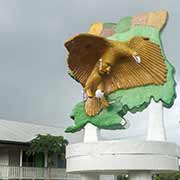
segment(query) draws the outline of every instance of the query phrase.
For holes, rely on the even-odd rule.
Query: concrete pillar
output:
[[[90,123],[86,124],[86,125],[84,129],[84,143],[93,142],[97,142],[99,140],[100,130],[95,126]]]
[[[112,176],[112,180],[118,180],[118,175],[114,174],[115,175],[110,175]]]
[[[133,172],[134,171],[130,172],[128,176],[128,180],[152,180],[152,176],[150,171],[135,171]]]
[[[20,160],[19,164],[20,168],[20,180],[23,178],[22,168],[23,160],[23,149],[20,149]]]
[[[100,178],[98,174],[90,173],[85,173],[87,174],[82,174],[81,176],[81,180],[99,180],[99,178]]]
[[[150,104],[148,108],[149,112],[148,119],[148,123],[147,136],[147,140],[154,141],[166,141],[166,136],[164,124],[163,111],[163,106],[162,102],[159,102],[157,103],[152,99]]]
[[[90,123],[88,123],[84,128],[84,137],[83,142],[86,143],[93,142],[97,142],[99,139],[100,130],[95,126]],[[100,175],[92,173],[84,173],[86,174],[81,174],[81,180],[100,180]]]

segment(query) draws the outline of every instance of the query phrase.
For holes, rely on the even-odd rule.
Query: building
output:
[[[41,125],[11,121],[0,119],[0,179],[71,179],[75,179],[79,177],[76,175],[70,175],[66,174],[65,169],[65,162],[61,160],[55,153],[53,161],[53,166],[51,169],[47,168],[47,157],[44,156],[44,154],[37,154],[33,156],[27,156],[26,151],[30,144],[29,142],[39,134],[46,135],[44,134],[49,134],[53,135],[58,136],[64,135],[64,128],[59,128]]]

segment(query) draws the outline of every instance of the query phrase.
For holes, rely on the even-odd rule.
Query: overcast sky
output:
[[[66,58],[66,51],[63,45],[64,41],[73,35],[82,32],[86,32],[90,24],[97,21],[108,22],[117,22],[120,18],[131,15],[136,15],[137,13],[163,9],[168,10],[170,15],[169,21],[162,35],[163,43],[167,57],[176,68],[176,80],[178,84],[180,80],[180,62],[179,58],[180,26],[179,21],[180,13],[178,0],[123,0],[28,0],[0,0],[0,118],[42,124],[46,124],[54,126],[61,126],[65,127],[73,123],[70,119],[69,115],[73,106],[82,99],[81,86],[67,75]],[[180,90],[180,86],[177,86],[177,97],[174,107],[165,111],[165,121],[169,140],[180,142],[180,125],[178,122],[180,119],[180,100],[179,96]],[[134,115],[128,114],[127,118],[131,121],[131,127],[125,131],[117,131],[113,132],[114,136],[138,136],[145,133],[145,127],[147,120],[147,110],[142,113],[138,113]],[[107,137],[109,132],[104,132]]]

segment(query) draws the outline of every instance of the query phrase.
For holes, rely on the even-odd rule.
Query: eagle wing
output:
[[[141,36],[136,36],[129,41],[129,47],[133,49],[137,52],[141,59],[141,63],[136,63],[133,57],[126,58],[118,60],[117,64],[113,67],[110,75],[106,77],[105,81],[105,93],[108,94],[116,90],[121,89],[126,89],[141,86],[153,84],[156,85],[162,85],[166,80],[166,74],[167,70],[162,53],[161,52],[160,46],[150,41],[149,38],[139,37]]]
[[[67,58],[68,64],[68,65],[73,75],[82,85],[84,87],[87,80],[94,67],[101,56],[110,45],[108,41],[105,38],[98,36],[90,34],[84,33],[85,34],[80,34],[72,38],[65,43],[65,46],[69,52],[68,59]]]

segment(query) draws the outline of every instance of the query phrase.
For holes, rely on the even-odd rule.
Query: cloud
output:
[[[1,34],[3,32],[15,32],[17,27],[18,14],[19,14],[17,7],[17,5],[15,1],[11,1],[11,3],[8,3],[4,1],[1,1],[0,4],[0,30]]]

